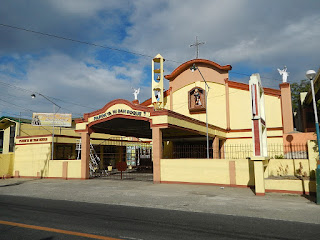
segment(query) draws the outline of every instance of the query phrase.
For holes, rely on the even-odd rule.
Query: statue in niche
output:
[[[200,94],[198,89],[195,89],[194,94],[193,93],[195,101],[195,105],[199,106],[203,105],[201,103]]]
[[[190,113],[194,114],[197,113],[205,113],[206,108],[205,103],[205,90],[200,87],[193,87],[188,93],[188,106]]]

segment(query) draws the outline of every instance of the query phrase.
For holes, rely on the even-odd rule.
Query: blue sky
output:
[[[44,1],[2,0],[0,11],[0,24],[10,25],[105,46],[106,49],[36,34],[6,27],[0,25],[0,115],[22,116],[31,118],[32,112],[50,112],[53,106],[46,100],[39,98],[31,99],[31,93],[38,92],[50,97],[63,108],[59,112],[70,112],[76,117],[101,107],[111,100],[118,98],[133,100],[132,88],[142,88],[138,100],[143,101],[151,96],[151,57],[160,53],[165,59],[165,74],[169,74],[182,63],[195,58],[195,49],[189,47],[195,40],[195,36],[206,43],[200,47],[200,58],[209,59],[221,65],[231,64],[233,68],[229,75],[230,80],[248,83],[249,77],[241,74],[251,75],[258,72],[262,77],[262,82],[265,87],[278,88],[281,78],[276,69],[286,65],[290,73],[288,82],[298,82],[305,78],[304,73],[309,69],[318,70],[320,61],[320,27],[320,1],[271,0],[265,1],[228,0],[222,1],[208,0],[204,1],[178,0],[137,0],[133,1],[119,0],[48,0]],[[135,52],[146,56],[132,54],[127,52]],[[119,49],[124,51],[116,51],[109,48]]]

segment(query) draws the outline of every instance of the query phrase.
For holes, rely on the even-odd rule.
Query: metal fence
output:
[[[99,167],[93,177],[99,177],[109,179],[115,179],[147,181],[152,181],[153,179],[152,145],[148,142],[132,141],[128,141],[121,139],[109,139],[104,141],[97,145],[94,145],[95,152],[99,159]],[[117,170],[117,162],[125,162],[127,166],[126,170],[121,172]]]
[[[268,150],[268,155],[270,158],[287,159],[308,159],[308,149],[306,144],[290,144],[286,145],[280,144],[268,144],[267,148]],[[230,144],[222,146],[216,153],[211,147],[209,152],[210,154],[210,158],[214,158],[237,159],[244,159],[253,156],[253,144]],[[172,158],[176,159],[183,158],[206,158],[206,145],[190,145],[186,144],[182,145],[173,145],[173,151]]]

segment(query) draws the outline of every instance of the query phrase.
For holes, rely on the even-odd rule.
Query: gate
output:
[[[127,139],[119,137],[121,138],[114,138],[105,140],[98,144],[92,144],[90,152],[90,177],[95,178],[124,180],[153,181],[153,173],[152,150],[152,146],[150,142],[126,140]],[[120,172],[117,168],[120,162],[125,162],[127,167],[125,171]]]

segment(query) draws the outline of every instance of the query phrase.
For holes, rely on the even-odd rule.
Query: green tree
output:
[[[291,87],[292,105],[293,111],[297,111],[298,107],[299,107],[300,97],[300,93],[303,92],[308,92],[311,87],[310,86],[310,81],[308,80],[301,80],[300,83],[293,83],[292,82]]]

